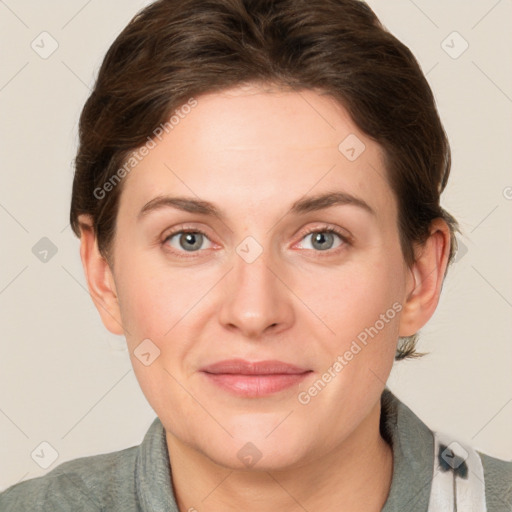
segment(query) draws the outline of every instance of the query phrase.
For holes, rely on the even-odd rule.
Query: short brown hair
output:
[[[414,260],[414,244],[421,244],[428,238],[430,224],[434,218],[444,218],[451,230],[450,262],[455,254],[457,222],[440,205],[440,195],[447,183],[451,164],[449,144],[438,115],[433,94],[415,58],[408,48],[385,29],[368,5],[359,0],[158,0],[145,8],[133,18],[110,47],[101,66],[94,88],[83,109],[79,125],[79,146],[76,158],[70,216],[70,222],[75,235],[80,236],[79,214],[91,215],[100,253],[113,265],[112,251],[119,200],[123,182],[99,199],[96,193],[122,166],[130,152],[148,141],[156,127],[166,122],[171,113],[191,97],[257,81],[295,90],[317,90],[332,97],[347,110],[358,127],[383,147],[389,183],[397,198],[399,231],[405,261],[410,265]],[[401,338],[396,359],[415,356],[416,336]]]

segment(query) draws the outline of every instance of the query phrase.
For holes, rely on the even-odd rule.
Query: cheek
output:
[[[401,302],[404,276],[399,253],[388,255],[383,254],[366,259],[357,259],[335,271],[330,270],[324,274],[318,274],[308,283],[304,282],[303,292],[309,289],[310,293],[305,300],[329,328],[330,334],[317,337],[318,369],[320,373],[317,380],[302,391],[300,404],[307,402],[317,411],[328,410],[354,418],[360,418],[377,399],[393,365],[398,337]],[[340,429],[347,428],[340,424]]]
[[[395,331],[398,320],[404,285],[404,277],[399,255],[382,255],[369,258],[354,259],[346,264],[316,272],[305,273],[297,278],[297,293],[331,332],[332,337],[343,343],[355,338],[359,333],[372,326],[385,314],[386,328],[396,326],[389,330]]]
[[[211,269],[171,268],[158,258],[140,258],[131,262],[126,259],[123,266],[120,265],[118,289],[122,321],[127,332],[126,337],[131,351],[143,340],[148,338],[154,342],[162,352],[168,353],[171,348],[174,355],[187,347],[181,347],[180,339],[185,339],[183,332],[187,330],[187,326],[197,313],[200,303],[208,294],[218,279],[218,275]]]
[[[122,321],[127,331],[127,339],[134,344],[139,339],[149,338],[154,339],[159,338],[172,327],[173,317],[172,313],[180,303],[180,298],[168,285],[164,279],[153,279],[143,273],[139,273],[137,277],[129,276],[120,296],[120,302]]]
[[[153,339],[161,338],[174,325],[176,316],[184,313],[183,302],[185,298],[181,292],[186,289],[179,280],[179,275],[173,275],[166,269],[147,258],[140,256],[131,258],[124,255],[118,259],[118,270],[116,274],[116,286],[118,291],[121,316],[126,331],[126,337],[130,344],[137,343],[146,338]],[[123,254],[122,249],[118,253]]]

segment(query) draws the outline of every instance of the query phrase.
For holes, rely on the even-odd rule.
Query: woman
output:
[[[512,464],[486,455],[430,429],[385,387],[394,360],[415,356],[415,335],[434,313],[448,265],[454,256],[456,222],[439,204],[450,170],[450,151],[429,86],[410,51],[382,27],[368,5],[354,0],[273,1],[223,0],[159,0],[140,12],[118,37],[106,55],[94,89],[82,112],[70,222],[81,243],[81,256],[91,295],[107,330],[126,337],[135,374],[157,417],[139,447],[65,462],[46,475],[13,486],[0,495],[0,510],[267,511],[274,510],[377,511],[506,510],[511,507]]]

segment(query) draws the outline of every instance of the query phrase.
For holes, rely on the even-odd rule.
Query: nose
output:
[[[292,300],[293,294],[286,284],[286,277],[276,261],[272,261],[268,250],[264,250],[255,261],[248,262],[238,254],[234,254],[234,266],[232,270],[226,277],[224,284],[224,293],[219,315],[219,319],[224,328],[237,333],[241,336],[252,339],[258,339],[271,333],[276,334],[290,327],[294,319],[294,314]]]

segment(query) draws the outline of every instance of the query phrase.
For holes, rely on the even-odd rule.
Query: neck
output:
[[[166,434],[170,457],[172,461],[172,475],[174,492],[180,512],[199,510],[205,512],[222,510],[228,512],[238,510],[262,512],[280,510],[284,512],[311,510],[354,512],[381,512],[390,489],[393,470],[392,448],[381,437],[379,428],[380,399],[371,412],[348,438],[326,456],[310,460],[302,466],[269,471],[245,471],[233,470],[217,464],[203,454],[182,443],[168,432]]]

